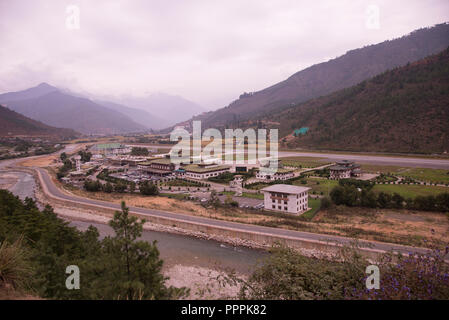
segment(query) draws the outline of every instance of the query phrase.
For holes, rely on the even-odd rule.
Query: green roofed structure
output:
[[[299,137],[297,136],[308,134],[306,133],[310,130],[309,129],[308,127],[302,127],[302,128],[294,130],[294,136]]]

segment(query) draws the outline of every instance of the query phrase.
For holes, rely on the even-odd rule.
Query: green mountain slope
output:
[[[296,73],[284,81],[257,92],[243,94],[236,100],[226,107],[195,118],[202,121],[204,127],[224,128],[229,125],[233,126],[239,121],[252,119],[262,114],[295,104],[304,102],[354,85],[389,70],[440,52],[449,46],[449,24],[441,24],[433,27],[421,29],[399,38],[353,50],[337,58],[310,67]]]
[[[449,48],[441,53],[384,73],[350,88],[279,111],[270,113],[259,118],[257,124],[270,123],[280,129],[280,136],[285,137],[283,141],[290,147],[305,147],[317,149],[325,149],[359,151],[402,152],[428,153],[449,151]],[[294,138],[292,131],[302,127],[310,127],[309,133]],[[245,125],[254,125],[254,121]]]

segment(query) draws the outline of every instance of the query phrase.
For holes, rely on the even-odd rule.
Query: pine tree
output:
[[[113,219],[109,224],[115,231],[115,237],[105,239],[105,249],[110,255],[112,281],[114,282],[113,291],[117,298],[126,299],[167,299],[182,296],[186,293],[186,289],[167,288],[165,285],[166,278],[161,273],[163,262],[159,257],[159,252],[156,246],[156,242],[151,243],[136,240],[142,235],[143,227],[145,221],[129,215],[129,209],[122,201],[121,211],[116,211]]]

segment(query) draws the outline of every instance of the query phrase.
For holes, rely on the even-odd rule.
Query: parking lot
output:
[[[239,203],[239,207],[250,208],[263,204],[263,200],[251,198],[232,196],[233,200],[238,202]],[[208,201],[210,197],[210,192],[190,192],[189,194],[194,197],[200,200],[200,201],[204,199]],[[227,195],[218,193],[218,197],[221,202],[224,203],[227,198]]]

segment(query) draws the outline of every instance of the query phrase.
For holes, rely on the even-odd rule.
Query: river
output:
[[[164,261],[164,266],[167,268],[174,265],[195,266],[211,269],[221,270],[232,269],[242,274],[248,274],[252,268],[262,259],[268,254],[265,251],[243,247],[235,247],[227,244],[223,244],[216,241],[200,239],[181,235],[145,230],[142,235],[142,239],[149,242],[156,241],[161,257]],[[30,197],[34,198],[35,181],[32,175],[27,173],[21,172],[11,171],[7,174],[17,176],[18,180],[10,189],[10,191],[21,198]],[[112,229],[107,225],[96,223],[77,221],[70,221],[70,225],[74,226],[80,230],[85,230],[91,225],[95,226],[99,231],[102,238],[113,234]]]

